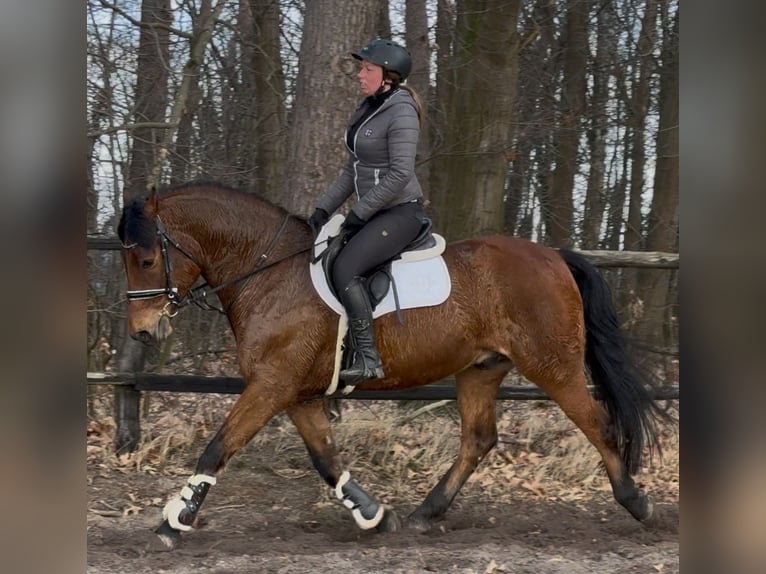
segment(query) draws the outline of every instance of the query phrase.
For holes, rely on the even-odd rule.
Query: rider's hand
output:
[[[351,210],[346,217],[342,225],[342,229],[346,234],[349,237],[357,233],[367,222],[360,218]]]
[[[316,208],[314,212],[311,216],[307,221],[312,230],[314,237],[318,235],[322,227],[326,224],[329,219],[329,215],[324,209],[320,208]]]

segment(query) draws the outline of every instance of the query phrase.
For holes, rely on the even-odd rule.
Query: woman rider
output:
[[[357,199],[341,227],[347,242],[337,257],[332,272],[332,279],[348,317],[354,351],[353,364],[338,375],[348,385],[372,378],[384,378],[382,363],[376,346],[371,307],[363,274],[395,256],[419,234],[424,216],[421,187],[415,175],[415,163],[422,107],[417,94],[403,84],[410,72],[412,64],[409,52],[402,46],[389,40],[378,39],[370,42],[351,56],[360,61],[360,69],[357,76],[362,94],[366,96],[350,120],[344,137],[350,157],[338,179],[319,200],[309,223],[316,234],[332,215],[354,191]]]

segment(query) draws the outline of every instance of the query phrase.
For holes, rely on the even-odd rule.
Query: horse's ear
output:
[[[158,207],[158,195],[157,191],[156,186],[152,185],[149,195],[146,201],[144,210],[147,217],[153,218],[156,216]]]

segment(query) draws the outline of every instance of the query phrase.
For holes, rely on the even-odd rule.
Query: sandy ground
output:
[[[250,452],[224,474],[211,490],[200,515],[200,528],[185,535],[183,543],[172,551],[165,551],[152,531],[159,523],[162,504],[183,485],[186,477],[97,470],[89,473],[88,549],[87,572],[91,574],[151,574],[317,573],[326,572],[355,574],[456,572],[466,574],[523,573],[674,573],[679,571],[678,509],[675,503],[658,503],[659,520],[650,528],[638,523],[612,499],[608,492],[598,493],[588,500],[569,502],[510,497],[498,503],[475,487],[459,495],[445,518],[425,535],[406,530],[394,533],[360,532],[349,513],[332,498],[329,491],[314,472],[299,472],[286,476],[269,468],[268,459]],[[411,498],[387,501],[403,518],[421,502],[415,494]]]

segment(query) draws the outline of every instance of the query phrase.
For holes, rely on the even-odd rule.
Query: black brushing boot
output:
[[[353,365],[339,372],[339,378],[347,384],[355,385],[364,380],[374,378],[384,378],[381,359],[376,347],[374,329],[372,322],[372,310],[362,277],[355,277],[340,293],[340,299],[348,316],[350,333],[353,344]]]

